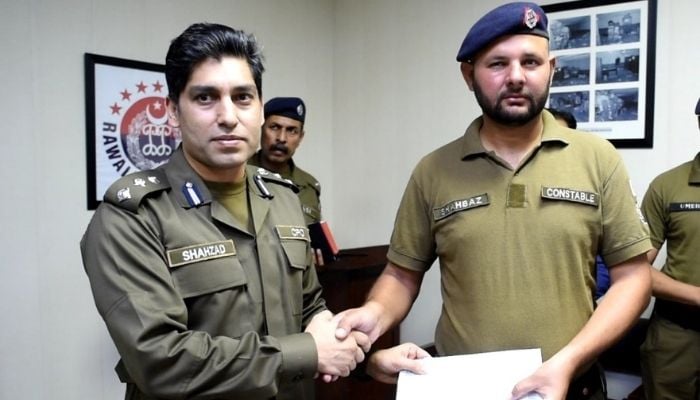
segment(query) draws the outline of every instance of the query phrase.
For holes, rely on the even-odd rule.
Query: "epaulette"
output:
[[[295,193],[299,193],[299,189],[291,180],[283,178],[278,173],[274,173],[264,168],[258,167],[254,179],[258,183],[260,179],[266,182],[270,182],[285,186],[291,189]],[[267,190],[266,189],[260,188],[263,193]]]
[[[321,196],[321,185],[319,181],[312,175],[306,171],[302,169],[297,166],[294,166],[294,171],[292,174],[295,184],[301,187],[309,186],[311,188],[316,192],[317,196]]]
[[[157,169],[136,172],[121,178],[112,184],[106,192],[104,196],[105,201],[135,213],[143,199],[153,194],[171,188],[164,171]]]

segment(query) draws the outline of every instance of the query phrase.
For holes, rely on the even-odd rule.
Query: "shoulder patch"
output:
[[[288,179],[282,178],[279,174],[271,172],[265,168],[259,167],[256,172],[256,175],[266,182],[274,183],[285,186],[291,189],[295,193],[299,193],[299,188],[292,181]]]
[[[153,170],[146,170],[133,173],[121,178],[112,184],[106,192],[104,196],[104,200],[116,206],[135,212],[138,208],[142,200],[150,195],[171,188],[164,171],[157,169]]]

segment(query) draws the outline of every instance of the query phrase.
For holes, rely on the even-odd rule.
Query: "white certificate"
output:
[[[403,370],[399,375],[396,400],[450,399],[491,400],[506,400],[510,398],[512,390],[516,383],[532,374],[542,363],[540,349],[524,349],[454,356],[427,358],[421,360],[426,374],[418,375]],[[525,398],[533,400],[541,398],[538,394],[534,393]]]

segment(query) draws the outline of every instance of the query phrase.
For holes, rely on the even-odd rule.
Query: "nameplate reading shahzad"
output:
[[[236,255],[236,251],[232,240],[227,240],[215,242],[205,243],[167,251],[168,265],[172,268],[196,262]]]
[[[513,388],[518,382],[532,374],[542,363],[540,349],[524,349],[454,356],[425,358],[420,360],[426,373],[422,375],[417,375],[407,371],[400,372],[398,380],[396,400],[455,399],[487,400],[498,399],[509,399]],[[532,393],[522,398],[528,400],[537,400],[542,398],[538,393]]]

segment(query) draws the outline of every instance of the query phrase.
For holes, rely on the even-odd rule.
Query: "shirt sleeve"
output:
[[[651,248],[648,235],[648,230],[637,204],[626,169],[619,154],[612,148],[609,159],[611,160],[609,178],[604,182],[603,193],[603,208],[602,212],[603,228],[603,240],[601,253],[607,265],[612,266],[636,256],[645,253]]]
[[[646,193],[642,202],[642,212],[648,224],[650,233],[650,238],[653,246],[657,249],[661,249],[666,237],[666,210],[663,197],[659,185],[658,180],[653,180]]]
[[[432,230],[430,215],[430,208],[425,199],[420,183],[420,163],[409,180],[398,209],[392,234],[387,258],[395,265],[416,271],[427,271],[436,259],[436,248]]]
[[[312,250],[310,247],[309,251],[308,260],[309,266],[304,273],[303,286],[303,298],[304,303],[302,327],[305,329],[315,315],[327,309],[325,301],[322,297],[322,287],[319,281],[314,264]],[[315,353],[315,346],[314,348],[314,355]]]

